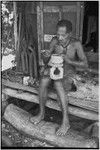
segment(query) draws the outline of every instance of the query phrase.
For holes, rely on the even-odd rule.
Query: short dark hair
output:
[[[70,33],[72,30],[72,23],[68,20],[61,20],[57,23],[56,27],[58,31],[59,26],[60,27],[66,27],[67,32]]]

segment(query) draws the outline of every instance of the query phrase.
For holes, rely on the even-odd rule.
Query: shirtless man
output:
[[[44,62],[46,67],[45,68],[43,72],[43,74],[41,78],[39,94],[40,106],[40,114],[39,112],[38,116],[34,117],[31,118],[31,122],[32,122],[35,124],[39,123],[44,117],[45,109],[45,105],[47,98],[47,94],[48,86],[51,80],[50,77],[50,69],[48,65],[48,63],[52,54],[58,54],[63,57],[64,63],[64,75],[65,77],[67,73],[68,75],[68,71],[76,67],[86,67],[88,66],[86,57],[83,51],[82,45],[81,45],[80,41],[77,40],[71,37],[72,25],[70,21],[66,20],[62,20],[58,22],[57,27],[57,36],[52,39],[50,45],[50,49],[49,53],[48,50],[43,57]],[[65,95],[65,89],[64,91],[63,83],[61,79],[57,80],[54,80],[54,85],[58,95],[59,99],[60,106],[62,110],[63,116],[62,123],[60,127],[57,131],[56,134],[59,135],[65,135],[68,130],[70,127],[68,115],[68,98],[66,93]],[[76,52],[79,59],[77,62],[75,58]],[[67,81],[66,77],[64,80],[66,79]]]

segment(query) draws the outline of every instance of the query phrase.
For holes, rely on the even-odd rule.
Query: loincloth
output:
[[[73,77],[75,74],[75,69],[73,67],[69,67],[69,68],[65,66],[64,69],[64,75],[62,79],[59,79],[62,83],[65,90],[65,91],[69,91],[70,90],[72,86],[71,86],[73,81]],[[41,73],[41,78],[50,78],[50,67],[48,66],[44,68]],[[54,82],[54,80],[51,81]],[[66,68],[65,69],[65,67],[66,67]]]

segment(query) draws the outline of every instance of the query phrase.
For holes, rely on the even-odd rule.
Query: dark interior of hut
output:
[[[89,2],[83,2],[85,3],[84,6],[85,6],[84,15],[83,30],[83,35],[82,42],[85,46],[89,48],[90,47],[92,47],[94,52],[98,52],[98,38],[99,34],[98,29],[98,2],[96,1],[91,2],[87,1]],[[92,21],[91,23],[91,21],[94,17],[94,24],[92,24],[92,29],[91,26]]]

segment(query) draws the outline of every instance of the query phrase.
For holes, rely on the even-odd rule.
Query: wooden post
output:
[[[18,37],[17,35],[18,42],[17,46],[16,57],[17,65],[16,70],[19,71],[20,70],[21,72],[20,68],[21,68],[20,60],[19,56],[20,58],[20,51],[19,53],[20,49],[20,39],[21,29],[21,25],[22,15],[23,14],[19,13],[19,24],[18,29],[19,27],[18,32]]]
[[[81,11],[80,2],[77,2],[77,12],[76,25],[76,38],[79,38],[80,25],[80,11],[81,13],[80,9]]]
[[[41,49],[44,49],[44,37],[43,24],[43,2],[40,2],[40,10],[41,22],[41,40],[42,44],[41,47],[42,45]]]
[[[84,147],[91,148],[97,148],[97,146],[96,142],[88,137],[86,140],[86,135],[82,134],[82,132],[80,136],[79,132],[75,131],[71,129],[68,132],[65,136],[58,136],[56,135],[56,131],[58,128],[59,127],[58,124],[57,124],[50,122],[41,121],[39,124],[35,125],[34,124],[30,122],[30,117],[32,117],[32,115],[18,107],[12,104],[10,104],[6,109],[5,113],[4,114],[4,118],[9,122],[16,128],[20,131],[21,131],[27,134],[40,140],[41,141],[46,141],[52,145],[59,147],[78,147],[76,148],[81,147],[86,148]]]
[[[82,42],[82,38],[83,30],[83,26],[84,14],[84,2],[82,2],[81,6],[81,10],[80,14],[81,12],[80,17],[80,36],[79,37],[81,42]]]
[[[17,37],[18,39],[17,35],[18,37],[17,32],[17,9],[16,2],[13,2],[13,6],[14,14],[14,32],[15,44],[15,52],[17,49]]]
[[[43,26],[43,2],[39,2],[39,4],[37,6],[37,30],[38,34],[37,32],[38,36],[38,53],[39,61],[39,65],[43,64],[42,63],[41,54],[41,49],[44,49],[44,39]]]
[[[41,19],[40,14],[40,8],[41,7],[37,6],[37,28],[38,42],[38,53],[39,63],[40,66],[41,62],[41,52],[40,54],[41,50],[41,32],[40,19]]]

